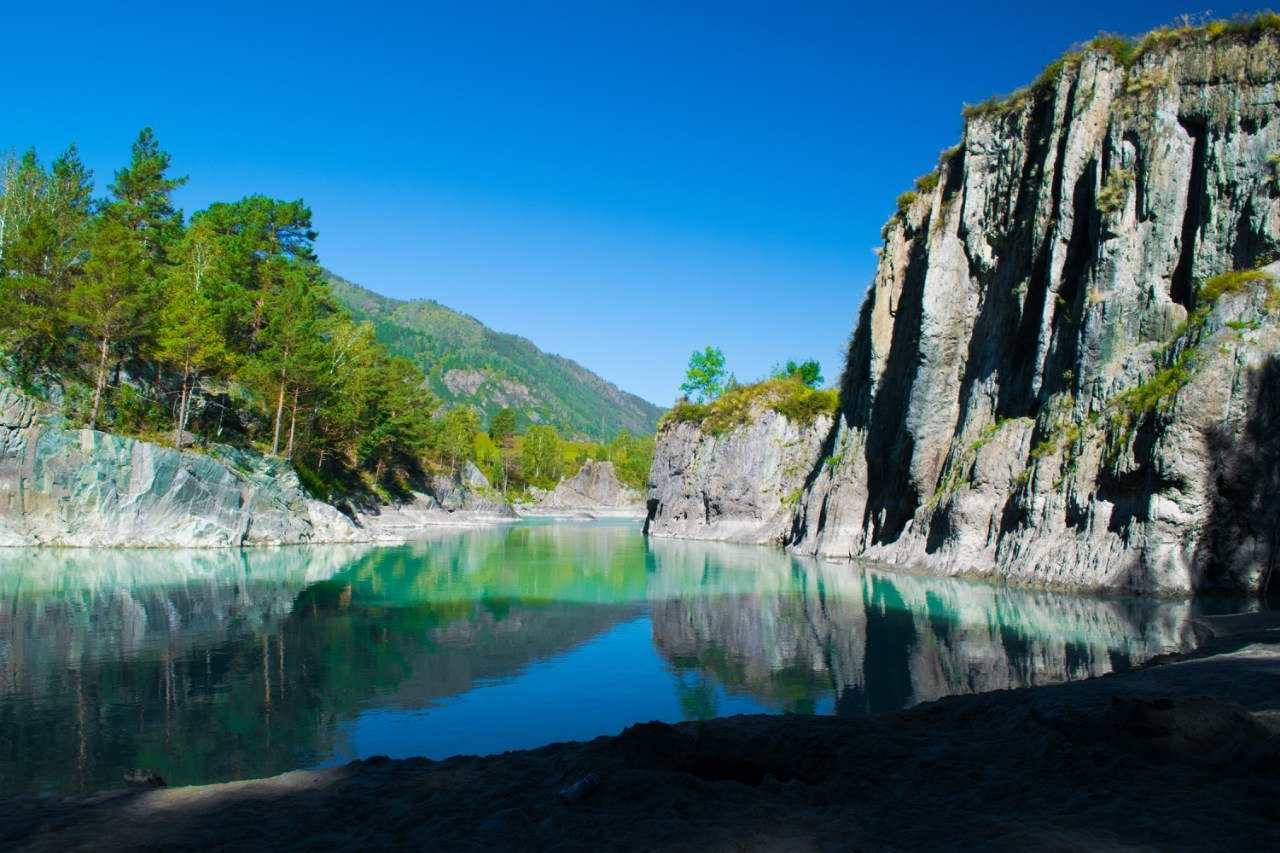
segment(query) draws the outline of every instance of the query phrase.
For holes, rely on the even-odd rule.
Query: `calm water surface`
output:
[[[0,794],[89,791],[120,786],[125,768],[152,767],[176,785],[249,778],[369,756],[481,754],[616,733],[632,722],[785,711],[850,715],[901,708],[937,697],[1088,677],[1192,645],[1188,602],[1081,598],[881,571],[870,565],[799,558],[766,548],[643,539],[635,522],[525,523],[509,527],[444,533],[403,547],[323,546],[242,551],[0,550]]]

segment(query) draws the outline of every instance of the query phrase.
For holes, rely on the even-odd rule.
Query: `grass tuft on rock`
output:
[[[1203,306],[1213,306],[1223,295],[1245,292],[1260,284],[1273,284],[1276,277],[1261,269],[1227,272],[1210,278],[1204,281],[1197,291],[1197,301]]]

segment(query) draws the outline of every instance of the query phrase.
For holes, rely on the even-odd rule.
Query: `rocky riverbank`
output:
[[[508,504],[486,499],[462,480],[439,477],[410,500],[392,504],[370,501],[345,506],[346,513],[309,495],[286,460],[215,444],[198,453],[86,429],[67,429],[35,399],[0,382],[0,546],[167,547],[230,547],[285,544],[401,541],[415,529],[430,525],[488,523],[517,518]]]
[[[0,807],[0,847],[25,851],[317,849],[808,850],[1095,850],[1226,851],[1275,850],[1280,842],[1280,621],[1273,612],[1202,620],[1210,637],[1199,651],[1115,675],[1071,684],[948,698],[899,713],[863,717],[751,716],[670,725],[651,723],[633,726],[616,736],[482,758],[458,757],[443,761],[375,759],[256,781],[76,798],[19,798]],[[601,775],[599,790],[575,804],[561,803],[556,791],[591,771]]]

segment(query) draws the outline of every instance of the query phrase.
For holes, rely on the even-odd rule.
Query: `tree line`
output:
[[[317,259],[311,212],[302,200],[284,201],[259,195],[211,205],[187,218],[174,206],[173,194],[187,179],[171,175],[171,159],[147,127],[133,144],[129,164],[115,172],[105,197],[95,198],[94,180],[74,145],[46,166],[34,150],[0,157],[0,367],[11,382],[61,408],[68,424],[168,442],[180,449],[217,443],[249,446],[293,462],[307,487],[324,498],[359,485],[395,491],[430,471],[460,472],[473,459],[503,493],[551,486],[587,458],[611,459],[623,480],[642,489],[652,452],[652,437],[634,438],[624,431],[608,444],[570,443],[550,424],[533,425],[517,436],[514,411],[498,412],[485,430],[475,409],[463,406],[444,412],[419,368],[379,343],[373,322],[357,322],[334,298]]]
[[[187,179],[170,175],[170,158],[147,128],[135,140],[128,165],[115,172],[106,197],[95,199],[93,177],[73,145],[46,167],[32,150],[0,160],[0,346],[10,381],[61,405],[70,425],[169,439],[178,448],[201,439],[254,445],[327,479],[358,476],[389,483],[409,475],[445,441],[445,419],[431,417],[439,402],[423,386],[423,376],[408,360],[391,357],[367,324],[357,324],[331,297],[315,255],[311,211],[301,200],[281,201],[258,195],[212,205],[185,220],[171,196]]]

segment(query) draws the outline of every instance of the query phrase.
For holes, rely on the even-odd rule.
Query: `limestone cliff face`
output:
[[[802,553],[868,557],[942,572],[987,575],[1024,583],[1150,591],[1261,590],[1273,581],[1280,523],[1280,337],[1275,290],[1267,281],[1229,282],[1220,298],[1202,283],[1225,272],[1258,268],[1274,258],[1280,242],[1280,56],[1275,35],[1217,37],[1208,29],[1144,52],[1128,70],[1105,51],[1091,51],[1065,64],[1060,74],[1003,107],[971,113],[960,146],[944,155],[935,174],[888,228],[878,272],[860,314],[842,381],[840,416],[823,455],[836,463],[813,467],[785,543]],[[694,460],[687,438],[664,433],[658,457]],[[678,462],[655,463],[653,492],[660,498]]]
[[[833,425],[831,417],[819,416],[810,424],[797,424],[773,409],[757,406],[747,424],[719,435],[710,433],[694,422],[665,423],[660,429],[649,479],[649,517],[644,528],[647,534],[661,537],[706,539],[750,543],[785,543],[790,535],[806,479],[821,460],[823,444]]]
[[[42,423],[36,401],[0,384],[0,545],[133,546],[217,547],[314,542],[347,542],[368,539],[368,535],[335,508],[306,496],[295,475],[283,462],[225,448],[219,457],[186,452],[95,431],[61,429]]]

